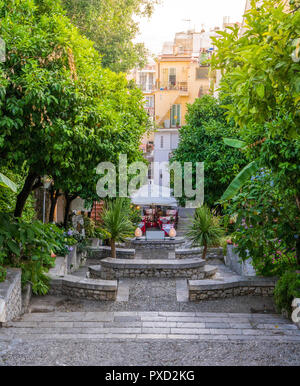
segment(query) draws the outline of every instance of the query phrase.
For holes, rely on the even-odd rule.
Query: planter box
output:
[[[74,245],[72,251],[66,256],[66,260],[67,272],[69,274],[76,271],[84,264],[86,259],[87,253],[85,250],[79,252],[79,249],[77,245]]]
[[[224,259],[225,259],[225,265],[238,274],[244,276],[256,276],[256,273],[252,265],[252,260],[253,259],[249,258],[245,261],[242,261],[240,258],[236,248],[232,245],[228,245],[227,248],[227,253]]]
[[[7,271],[7,276],[5,281],[0,284],[0,323],[8,322],[21,315],[22,309],[21,279],[21,269],[13,268],[8,268]]]

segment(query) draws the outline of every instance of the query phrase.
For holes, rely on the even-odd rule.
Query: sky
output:
[[[245,7],[246,0],[161,0],[161,4],[155,6],[155,10],[150,20],[146,18],[139,20],[140,24],[140,33],[135,40],[135,42],[144,42],[147,48],[154,54],[161,53],[162,45],[165,41],[173,41],[176,32],[180,32],[195,28],[196,31],[201,31],[203,25],[206,30],[211,27],[222,26],[224,16],[230,16],[230,22],[241,22]]]

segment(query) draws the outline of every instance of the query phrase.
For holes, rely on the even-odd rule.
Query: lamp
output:
[[[43,184],[44,193],[43,200],[43,223],[45,223],[45,219],[46,205],[46,190],[49,189],[53,181],[52,180],[52,179],[47,176],[45,176],[41,178],[41,180]]]
[[[171,228],[170,233],[169,231],[169,235],[171,239],[175,239],[177,233],[176,232],[175,228]]]
[[[135,235],[136,239],[140,239],[142,236],[142,230],[138,227],[135,231]]]

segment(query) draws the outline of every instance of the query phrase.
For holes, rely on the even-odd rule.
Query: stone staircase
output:
[[[230,341],[255,341],[300,342],[300,330],[288,320],[279,315],[267,314],[237,314],[193,312],[52,312],[50,313],[30,313],[15,321],[6,323],[0,329],[0,341],[9,341],[13,339],[20,339],[24,341],[39,340],[88,340],[93,341],[97,340],[122,341],[160,340],[169,341],[179,340]]]
[[[187,231],[188,225],[189,225],[191,220],[189,218],[181,217],[180,217],[178,221],[177,232],[177,236],[180,237],[184,237]]]

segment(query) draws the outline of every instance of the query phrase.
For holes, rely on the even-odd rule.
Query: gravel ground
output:
[[[71,365],[83,366],[87,365],[94,366],[192,366],[210,366],[214,365],[237,366],[251,366],[255,365],[262,366],[300,366],[300,344],[288,344],[268,342],[239,343],[203,342],[188,341],[184,342],[163,342],[159,341],[151,342],[111,342],[83,341],[79,342],[73,341],[45,341],[41,342],[35,341],[34,343],[24,342],[14,342],[11,348],[5,347],[0,341],[0,366],[36,365],[47,366],[58,366]]]
[[[275,306],[272,298],[264,297],[253,297],[249,296],[197,302],[178,302],[176,295],[176,279],[151,278],[141,278],[137,279],[123,279],[122,281],[129,290],[129,301],[121,302],[93,301],[82,299],[71,298],[64,296],[60,297],[50,296],[36,296],[32,298],[31,307],[40,311],[48,308],[52,311],[73,312],[80,311],[182,311],[191,312],[195,311],[202,312],[254,313],[252,312],[265,313],[275,313]],[[73,273],[74,276],[85,277],[88,265],[96,265],[95,260],[88,260],[85,267],[81,267],[77,272]],[[219,263],[219,269],[226,270],[223,265]]]
[[[124,279],[124,284],[129,287],[129,300],[124,302],[116,302],[96,301],[81,299],[70,298],[65,296],[36,296],[32,298],[31,305],[32,310],[40,311],[44,308],[53,311],[71,312],[82,311],[182,311],[191,312],[195,311],[202,312],[252,313],[276,313],[275,311],[273,299],[268,297],[255,297],[247,296],[196,302],[178,302],[176,296],[176,280],[168,279],[136,279]]]

